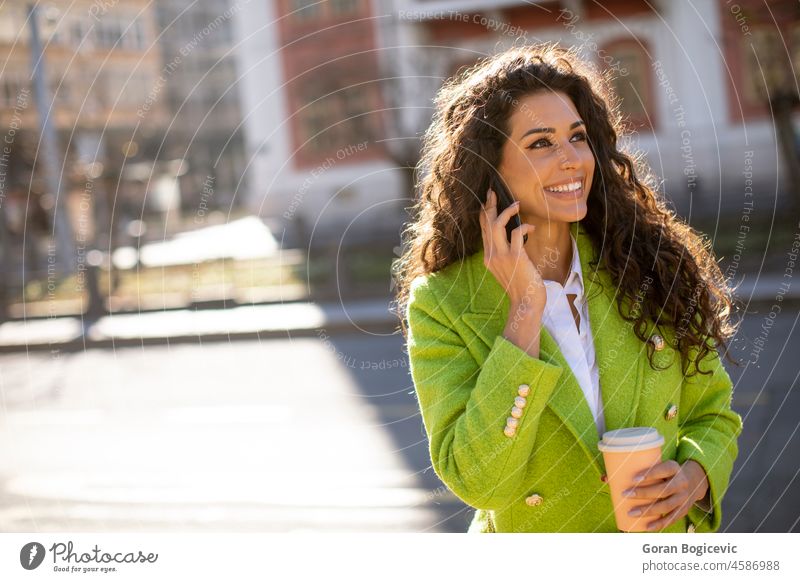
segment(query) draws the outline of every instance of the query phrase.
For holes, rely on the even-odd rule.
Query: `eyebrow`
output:
[[[523,134],[520,140],[524,138],[533,133],[555,133],[555,129],[551,127],[544,127],[542,128],[536,128],[528,130],[525,134]],[[578,120],[571,124],[568,129],[571,130],[581,125],[584,125],[584,121]]]

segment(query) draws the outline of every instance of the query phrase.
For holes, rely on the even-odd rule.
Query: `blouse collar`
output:
[[[572,248],[572,259],[570,267],[570,272],[563,287],[559,282],[546,279],[543,280],[549,294],[552,293],[556,294],[561,292],[562,288],[565,294],[576,294],[576,300],[582,300],[584,291],[582,272],[578,248],[576,241],[570,232],[570,237]]]

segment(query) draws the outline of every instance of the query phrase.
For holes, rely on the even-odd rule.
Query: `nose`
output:
[[[580,158],[574,146],[568,142],[566,146],[562,148],[561,167],[565,169],[570,168],[578,168],[580,165]]]

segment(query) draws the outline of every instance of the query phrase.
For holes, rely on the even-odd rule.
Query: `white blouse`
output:
[[[570,233],[572,245],[572,262],[570,268],[570,273],[564,286],[555,281],[544,279],[547,297],[542,323],[557,343],[571,370],[581,387],[593,416],[600,438],[605,431],[604,413],[599,381],[599,373],[589,321],[587,304],[584,294],[583,278],[577,244],[574,238]],[[575,294],[575,305],[580,321],[580,332],[576,327],[575,319],[566,295]]]
[[[542,323],[557,343],[579,384],[591,409],[600,439],[605,431],[604,413],[599,381],[599,374],[584,291],[582,271],[576,241],[570,233],[572,245],[572,262],[570,268],[570,273],[564,286],[555,281],[544,279],[547,296]],[[576,328],[575,321],[567,298],[567,294],[576,294],[575,304],[580,320],[580,331]],[[696,501],[694,505],[707,512],[711,512],[710,491],[703,500]]]

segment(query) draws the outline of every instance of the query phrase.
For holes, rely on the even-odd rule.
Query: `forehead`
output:
[[[565,130],[572,122],[581,119],[570,97],[564,93],[547,91],[528,95],[520,99],[516,105],[510,118],[511,126],[516,131],[525,131],[530,128],[547,127],[552,127],[559,131],[563,125]]]

